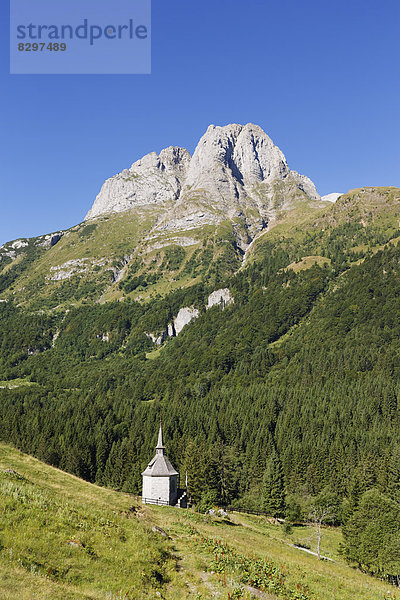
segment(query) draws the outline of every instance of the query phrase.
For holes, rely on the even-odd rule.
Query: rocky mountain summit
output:
[[[126,169],[105,182],[92,208],[86,216],[85,221],[106,213],[122,212],[140,206],[155,205],[165,205],[175,200],[179,197],[191,157],[187,150],[175,147],[170,147],[161,151],[158,156],[154,151],[133,164],[130,169]]]
[[[259,126],[251,124],[244,125],[232,124],[223,127],[210,125],[198,144],[192,157],[185,148],[171,147],[162,150],[159,155],[154,152],[135,162],[132,166],[106,181],[85,220],[93,219],[106,214],[117,213],[134,209],[144,211],[158,208],[158,216],[152,233],[165,233],[192,230],[205,225],[214,225],[226,219],[236,220],[244,226],[245,231],[238,229],[237,241],[239,246],[246,246],[257,233],[266,228],[279,210],[291,208],[297,199],[321,200],[314,185],[309,178],[290,169],[283,153]]]
[[[312,235],[305,254],[297,250],[288,257],[284,266],[295,271],[332,260],[331,249],[310,244],[316,232],[327,232],[355,219],[363,229],[374,219],[393,219],[393,235],[398,235],[398,190],[394,188],[360,188],[344,194],[334,193],[320,199],[313,183],[306,177],[290,169],[283,154],[261,128],[250,124],[244,126],[235,124],[223,127],[209,126],[192,156],[184,148],[170,147],[157,154],[152,153],[134,163],[132,167],[107,180],[85,220],[67,230],[61,230],[34,238],[23,238],[5,243],[0,249],[0,305],[13,301],[42,310],[44,306],[52,310],[82,302],[138,301],[143,304],[174,293],[183,297],[145,329],[155,340],[176,335],[182,324],[196,319],[198,306],[196,297],[186,299],[185,291],[198,284],[207,286],[208,306],[230,304],[229,283],[232,277],[271,253],[271,247],[288,236],[293,236],[293,247],[297,248],[299,239],[306,230]]]

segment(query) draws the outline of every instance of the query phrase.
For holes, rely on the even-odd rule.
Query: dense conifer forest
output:
[[[367,571],[398,583],[400,535],[400,257],[397,222],[361,224],[358,218],[347,218],[326,230],[314,227],[290,234],[275,233],[260,241],[254,259],[233,275],[226,264],[187,287],[141,302],[128,297],[124,302],[84,303],[44,311],[9,300],[0,304],[0,438],[55,466],[98,484],[140,494],[142,472],[155,448],[158,418],[162,415],[168,456],[181,474],[188,471],[191,502],[203,510],[214,503],[262,510],[294,522],[308,518],[319,507],[329,509],[325,522],[343,525],[347,560]],[[199,307],[201,316],[185,327],[178,337],[168,339],[159,350],[145,333],[164,329],[182,305]],[[235,304],[205,310],[208,294],[218,287],[229,287]],[[181,268],[182,252],[172,250],[167,257],[173,268]],[[323,257],[309,266],[301,263],[306,256]],[[122,287],[136,288],[142,283],[128,278]]]

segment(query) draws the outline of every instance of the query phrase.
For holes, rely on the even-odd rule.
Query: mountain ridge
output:
[[[221,127],[210,125],[199,142],[192,157],[186,149],[171,146],[157,154],[153,152],[135,162],[132,167],[107,180],[84,221],[68,230],[6,243],[0,249],[0,292],[8,290],[6,297],[30,298],[51,296],[54,307],[68,295],[69,282],[74,282],[73,289],[82,288],[80,293],[71,290],[80,303],[87,296],[93,298],[95,293],[103,301],[116,299],[144,284],[152,294],[165,287],[158,273],[165,263],[173,273],[168,278],[167,289],[184,287],[205,278],[221,279],[222,273],[233,274],[245,262],[245,255],[255,238],[278,222],[283,215],[301,205],[305,211],[316,212],[327,204],[319,199],[314,185],[308,178],[289,169],[284,155],[260,127],[251,124],[243,125],[234,124]],[[219,275],[214,271],[217,264],[222,264]]]
[[[200,140],[192,156],[186,149],[171,146],[161,151],[159,155],[153,152],[138,160],[130,167],[106,181],[85,219],[90,220],[106,214],[116,213],[150,206],[159,208],[161,212],[153,230],[160,232],[175,232],[208,225],[216,225],[227,217],[231,220],[237,219],[243,222],[250,240],[243,239],[242,235],[237,235],[237,243],[243,248],[261,230],[266,227],[276,213],[273,203],[275,194],[274,183],[287,182],[287,204],[283,203],[284,208],[290,207],[290,197],[298,192],[309,200],[321,200],[312,181],[307,177],[289,169],[285,156],[260,127],[250,123],[246,125],[233,124],[222,126],[210,125]]]
[[[14,300],[27,306],[53,307],[90,301],[104,302],[127,298],[147,301],[158,294],[164,295],[175,289],[184,288],[202,282],[214,287],[208,291],[226,286],[224,281],[247,264],[262,257],[266,240],[286,239],[288,235],[303,239],[306,231],[315,236],[319,230],[321,235],[331,235],[323,232],[353,221],[359,223],[365,231],[371,231],[368,245],[373,248],[376,227],[390,228],[397,232],[398,188],[360,188],[341,195],[336,203],[309,200],[300,190],[291,197],[288,208],[284,208],[288,188],[287,181],[275,183],[276,211],[268,226],[251,236],[242,221],[227,219],[213,225],[195,226],[190,220],[182,230],[164,231],[157,229],[159,210],[148,206],[143,210],[131,210],[97,217],[66,230],[33,238],[22,238],[4,244],[0,249],[0,301]],[[303,255],[321,255],[318,244]]]

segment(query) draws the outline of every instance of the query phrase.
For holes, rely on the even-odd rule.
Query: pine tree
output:
[[[229,446],[225,446],[221,443],[217,443],[212,447],[210,465],[212,473],[211,479],[214,479],[214,485],[218,493],[218,500],[223,506],[227,506],[237,494],[238,481],[241,473],[241,466],[237,451]]]
[[[181,477],[187,473],[188,477],[188,495],[191,503],[196,504],[199,502],[204,491],[208,489],[207,482],[207,459],[205,451],[193,442],[189,442],[186,448],[185,454],[181,470]]]
[[[273,451],[267,462],[266,468],[264,473],[262,486],[263,494],[262,502],[264,511],[274,517],[281,517],[284,515],[285,507],[285,494],[283,473],[282,464],[276,451]]]
[[[388,491],[393,499],[400,504],[400,444],[393,447],[389,464],[388,481]]]
[[[344,549],[347,560],[358,564],[363,570],[375,575],[386,578],[396,584],[400,583],[400,562],[399,553],[400,527],[399,523],[400,515],[400,505],[387,496],[381,493],[376,489],[372,489],[365,492],[361,498],[357,508],[343,528],[345,543]]]

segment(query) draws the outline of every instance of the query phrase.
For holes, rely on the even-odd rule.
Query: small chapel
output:
[[[187,489],[178,489],[178,482],[179,474],[172,465],[165,453],[165,447],[163,443],[162,425],[160,420],[160,425],[156,450],[156,454],[142,474],[143,479],[142,496],[142,503],[147,504],[176,505],[186,509],[187,503]]]

